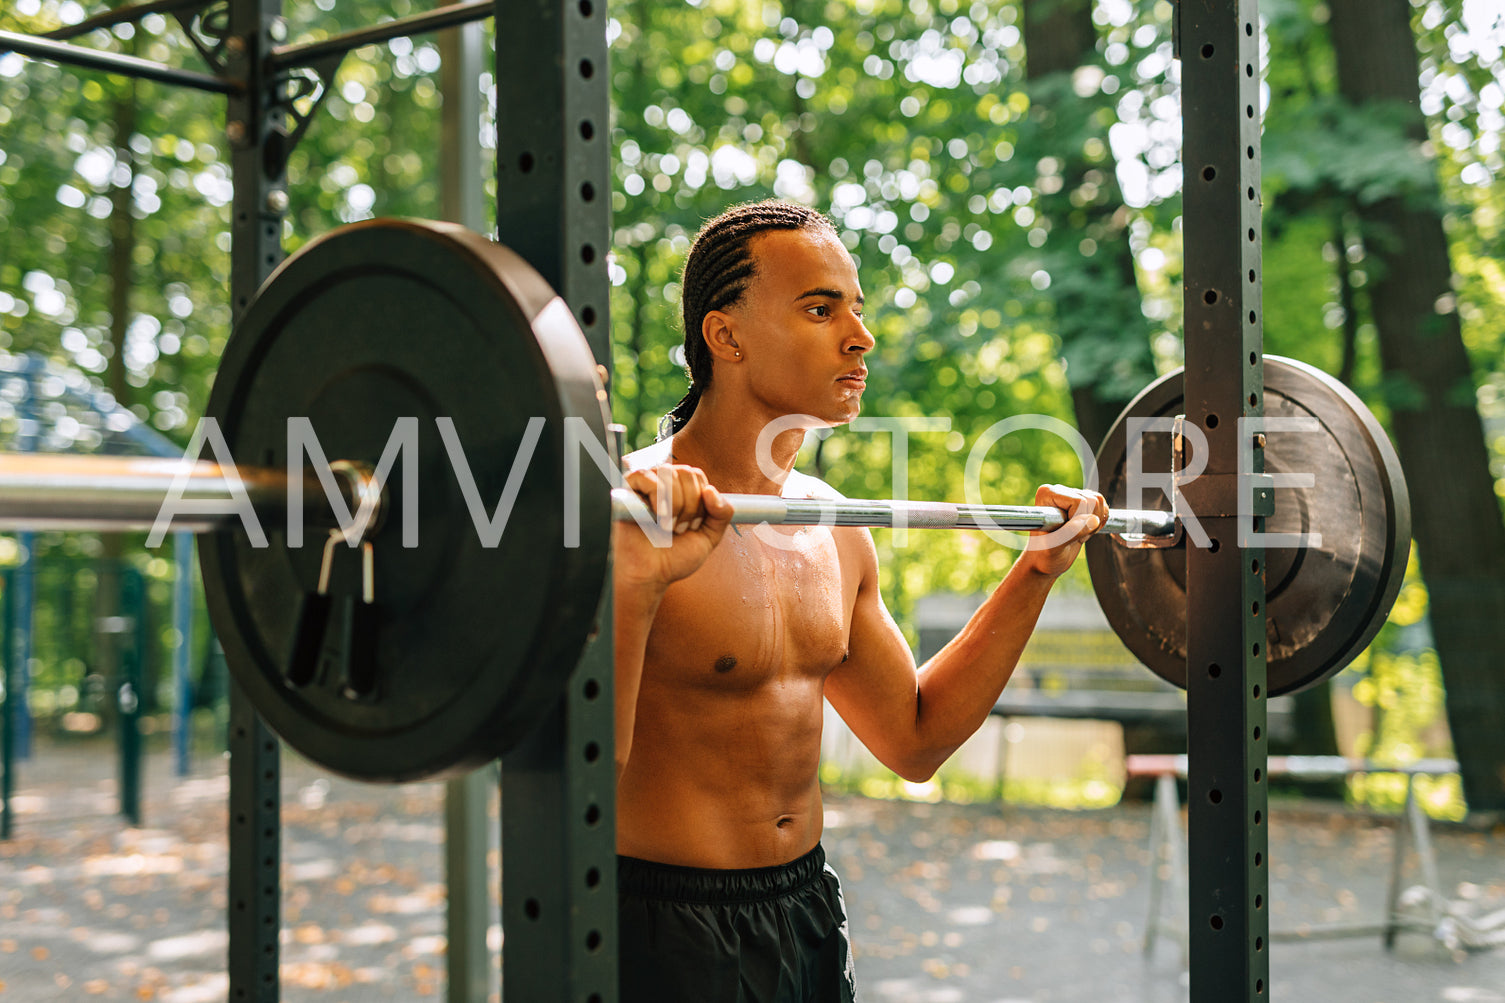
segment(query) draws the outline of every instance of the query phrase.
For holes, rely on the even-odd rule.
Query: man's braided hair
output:
[[[678,432],[690,418],[712,377],[712,358],[701,332],[707,313],[728,308],[740,301],[756,268],[748,243],[760,233],[777,230],[825,229],[835,234],[835,228],[825,216],[807,206],[776,200],[737,205],[706,222],[699,231],[689,251],[682,279],[682,309],[684,329],[684,352],[690,384],[688,392],[659,423],[659,439]]]

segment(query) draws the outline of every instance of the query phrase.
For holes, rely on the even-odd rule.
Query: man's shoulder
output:
[[[623,459],[623,466],[625,471],[633,471],[670,463],[672,455],[672,439],[665,438],[650,445],[627,454]]]
[[[791,470],[786,479],[780,496],[791,498],[802,498],[838,500],[846,497],[819,477],[803,473],[797,470]]]

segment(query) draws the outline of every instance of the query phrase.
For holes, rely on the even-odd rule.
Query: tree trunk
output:
[[[1475,386],[1453,298],[1448,245],[1436,199],[1394,198],[1357,206],[1373,276],[1368,284],[1397,445],[1410,488],[1414,533],[1430,598],[1430,620],[1445,684],[1447,713],[1467,801],[1473,811],[1505,811],[1505,664],[1505,528],[1489,468],[1482,426],[1475,402]],[[1405,110],[1409,139],[1419,144],[1426,139],[1426,124],[1420,108],[1417,56],[1407,0],[1330,0],[1331,26],[1341,94],[1353,104],[1383,104]]]
[[[1082,280],[1068,283],[1054,297],[1056,321],[1079,430],[1095,446],[1136,391],[1155,376],[1147,325],[1142,314],[1132,251],[1128,241],[1127,217],[1110,152],[1092,162],[1082,150],[1063,143],[1050,153],[1060,164],[1058,191],[1038,193],[1037,210],[1052,224],[1045,248]],[[1032,84],[1071,74],[1085,63],[1095,63],[1096,30],[1091,19],[1091,0],[1024,0],[1023,33],[1027,57],[1026,78]],[[1063,116],[1088,116],[1097,105],[1050,88],[1033,94],[1031,113],[1046,135],[1060,135]],[[1106,148],[1106,129],[1099,129],[1102,140]]]

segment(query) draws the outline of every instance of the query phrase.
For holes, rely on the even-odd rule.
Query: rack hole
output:
[[[1217,290],[1209,289],[1204,294],[1203,298],[1205,303],[1209,305],[1215,304],[1219,298],[1219,294]]]
[[[541,914],[541,905],[537,899],[530,898],[525,901],[524,906],[524,914],[530,920],[538,920]]]
[[[1210,803],[1217,805],[1221,803],[1222,799],[1222,794],[1220,790],[1216,789],[1209,790],[1208,797]]]
[[[590,264],[594,262],[596,255],[595,248],[590,244],[585,244],[580,248],[580,253],[583,263]]]
[[[1257,726],[1253,730],[1253,736],[1254,740],[1258,741],[1262,736],[1262,729]],[[1256,819],[1258,815],[1256,812]]]
[[[1252,37],[1253,31],[1252,22],[1246,22],[1245,26],[1245,30],[1246,36]]]
[[[598,698],[600,691],[600,686],[596,679],[587,679],[584,683],[582,690],[583,695],[586,700],[594,700]]]
[[[1245,68],[1247,77],[1252,78],[1254,74],[1254,69],[1252,63],[1247,63]]]
[[[599,886],[601,881],[601,875],[599,869],[592,867],[587,870],[585,877],[585,883],[588,888],[595,888]]]
[[[1262,908],[1263,902],[1262,895],[1256,895],[1255,897],[1254,904],[1256,909]]]
[[[1251,243],[1256,239],[1256,233],[1253,228],[1249,228],[1247,232],[1247,238]]]
[[[1255,947],[1256,951],[1262,951],[1263,947],[1263,937],[1256,937],[1255,943]]]
[[[1255,198],[1255,190],[1252,186],[1248,186],[1246,190],[1246,195],[1248,200],[1253,201]]]
[[[1262,823],[1262,811],[1256,810],[1253,816],[1255,826]]]
[[[525,174],[531,172],[534,166],[535,162],[533,154],[525,151],[519,156],[518,165],[520,171]]]
[[[1250,269],[1248,273],[1248,279],[1250,283],[1256,282],[1256,273],[1254,269]]]
[[[579,0],[578,9],[582,17],[588,18],[592,16],[593,12],[593,5],[591,0]]]
[[[586,182],[580,186],[580,193],[583,201],[590,202],[594,200],[595,196],[595,190],[593,184]]]
[[[594,128],[593,123],[589,120],[582,120],[579,126],[579,131],[582,139],[589,141],[594,138]]]
[[[1261,687],[1257,684],[1252,688],[1252,696],[1256,699],[1260,698],[1262,691]]]
[[[1246,105],[1246,117],[1252,119],[1254,115],[1254,109],[1251,103],[1250,105]]]
[[[1220,665],[1216,663],[1210,663],[1208,667],[1208,674],[1210,678],[1216,678],[1220,677],[1222,671]]]
[[[1251,604],[1251,611],[1252,615],[1258,615],[1260,608],[1260,604],[1257,600]]]
[[[593,741],[587,743],[583,751],[585,761],[589,763],[594,763],[600,758],[600,745]]]
[[[595,804],[591,804],[587,806],[584,815],[584,820],[587,826],[594,826],[599,823],[601,816],[601,812],[599,806]]]
[[[1252,573],[1258,574],[1260,570],[1260,563],[1257,559],[1251,561],[1251,569]]]
[[[1210,917],[1209,923],[1212,929],[1217,930],[1223,929],[1224,921],[1220,915],[1215,914]]]
[[[1256,768],[1253,773],[1253,779],[1255,783],[1259,783],[1262,778],[1262,769]],[[1256,867],[1258,864],[1260,859],[1260,855],[1256,853]]]
[[[1257,353],[1251,351],[1249,355],[1249,364],[1252,366],[1257,364]]]
[[[1206,416],[1205,424],[1207,428],[1212,429],[1218,427],[1219,421],[1218,415],[1214,413],[1211,413]]]
[[[1255,311],[1251,310],[1249,313],[1248,318],[1250,324],[1256,324],[1257,316]]]
[[[1258,402],[1258,398],[1257,394],[1253,394],[1251,393],[1248,399],[1249,403],[1251,407],[1257,406]]]
[[[582,308],[581,315],[581,320],[586,327],[590,327],[595,325],[597,316],[595,309],[588,305]]]
[[[1254,863],[1256,867],[1262,866],[1263,858],[1262,853],[1256,852],[1254,859]]]
[[[585,59],[580,61],[579,66],[579,72],[582,78],[589,79],[594,75],[594,66],[590,60]]]
[[[1246,147],[1246,159],[1253,160],[1254,158],[1254,149],[1252,145]]]
[[[597,930],[590,930],[585,939],[585,945],[588,951],[594,952],[600,949],[602,942],[602,934]]]
[[[1216,168],[1210,165],[1205,167],[1202,172],[1202,176],[1205,181],[1212,181],[1216,178]]]
[[[1208,548],[1210,553],[1217,553],[1220,549],[1220,542],[1215,538],[1211,538],[1209,541],[1209,546]]]

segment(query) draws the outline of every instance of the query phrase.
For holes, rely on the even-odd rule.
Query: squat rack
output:
[[[1268,941],[1263,550],[1241,546],[1237,526],[1242,422],[1262,415],[1263,382],[1260,304],[1258,0],[1177,0],[1175,32],[1182,65],[1187,419],[1205,429],[1209,456],[1203,477],[1227,489],[1208,493],[1216,510],[1196,513],[1217,546],[1188,551],[1191,993],[1194,1003],[1268,999]],[[0,50],[224,94],[233,173],[231,301],[237,321],[283,255],[280,232],[288,207],[285,167],[346,53],[359,46],[493,17],[499,26],[495,57],[498,115],[498,237],[543,275],[568,303],[599,361],[608,362],[609,106],[605,12],[594,0],[460,3],[307,44],[284,45],[283,0],[142,0],[40,38],[0,31]],[[616,947],[613,758],[598,752],[611,744],[611,632],[603,630],[587,648],[563,698],[528,741],[502,761],[502,856],[528,865],[503,869],[504,968],[514,999],[603,1003],[616,999]],[[278,999],[280,756],[276,740],[236,685],[231,693],[229,999],[272,1002]],[[172,14],[212,71],[201,73],[66,44],[63,39],[153,13]],[[1262,453],[1253,449],[1254,474],[1262,471]],[[600,622],[611,622],[608,594]]]

